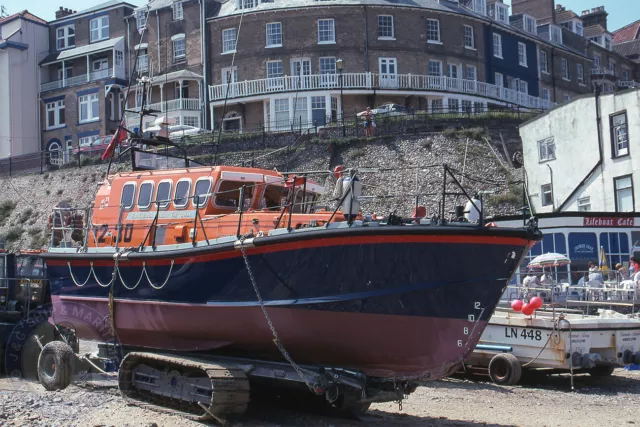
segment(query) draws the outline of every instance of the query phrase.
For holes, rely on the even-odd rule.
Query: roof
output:
[[[181,70],[162,75],[156,76],[152,78],[152,84],[159,84],[168,81],[182,80],[186,79],[191,80],[199,80],[203,79],[203,76],[189,70]]]
[[[132,4],[117,0],[111,0],[106,2],[98,4],[87,9],[82,10],[77,12],[52,21],[52,23],[74,19],[80,16],[101,10],[121,5],[136,9],[136,6]]]
[[[638,39],[640,28],[640,19],[614,32],[613,44],[616,44]]]
[[[556,10],[555,13],[556,22],[559,23],[569,21],[575,18],[579,18],[580,17],[571,10]]]
[[[614,52],[633,60],[636,62],[640,62],[640,39],[637,39],[626,42],[613,45]]]
[[[119,37],[95,43],[66,50],[48,55],[45,59],[40,62],[40,65],[44,65],[64,60],[68,60],[77,57],[86,55],[90,53],[95,53],[101,51],[108,50],[116,46],[115,45],[124,40],[124,37]]]
[[[46,21],[32,14],[27,10],[23,10],[23,11],[16,13],[0,19],[0,25],[14,20],[20,18],[24,19],[28,21],[43,25],[47,25]]]
[[[598,24],[590,26],[584,28],[584,38],[588,38],[600,35],[608,32],[602,25]]]

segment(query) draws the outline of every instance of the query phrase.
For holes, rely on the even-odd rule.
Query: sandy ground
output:
[[[448,379],[423,385],[405,401],[401,411],[395,403],[375,404],[367,414],[359,420],[337,418],[301,411],[288,401],[271,400],[253,402],[247,415],[231,425],[242,426],[439,426],[471,426],[480,425],[503,426],[616,426],[640,424],[640,414],[637,408],[640,396],[640,371],[618,370],[612,377],[604,379],[581,375],[575,377],[575,392],[571,392],[569,376],[533,376],[525,378],[522,385],[511,387],[497,386],[480,378],[468,379]],[[61,392],[46,392],[39,384],[0,378],[0,426],[70,426],[195,426],[200,424],[177,417],[125,404],[114,384],[98,386],[78,383]]]

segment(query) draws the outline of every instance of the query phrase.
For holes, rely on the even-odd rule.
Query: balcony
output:
[[[183,99],[179,99],[169,100],[162,102],[157,103],[149,104],[148,108],[154,110],[164,113],[165,112],[170,112],[183,110],[190,111],[201,111],[200,99],[194,98],[185,98]]]
[[[458,79],[442,76],[435,76],[404,74],[350,73],[344,73],[342,77],[342,89],[348,90],[432,91],[456,94],[473,95],[519,105],[526,108],[549,109],[553,107],[555,103],[538,98],[510,89],[479,81]],[[209,86],[209,92],[210,98],[213,102],[246,97],[266,95],[274,93],[311,90],[340,90],[340,76],[333,74],[294,76],[252,80],[234,83]]]
[[[44,92],[63,88],[76,86],[90,82],[112,77],[125,79],[123,68],[120,72],[114,73],[114,68],[105,69],[63,79],[41,84],[41,92]]]
[[[640,82],[632,81],[624,81],[620,80],[619,82],[618,80],[618,87],[623,88],[627,88],[636,87],[640,86]]]

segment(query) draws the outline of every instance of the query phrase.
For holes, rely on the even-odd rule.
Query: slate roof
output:
[[[98,11],[104,9],[119,5],[123,5],[132,8],[136,8],[135,5],[117,0],[111,0],[106,2],[98,4],[89,8],[82,10],[70,15],[65,16],[59,19],[50,22],[55,22],[72,19],[79,16]]]

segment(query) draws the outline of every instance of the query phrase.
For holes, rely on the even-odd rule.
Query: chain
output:
[[[302,370],[293,360],[287,351],[281,343],[279,337],[266,308],[260,293],[247,256],[244,245],[241,244],[240,247],[247,270],[249,277],[269,327],[274,337],[273,342],[278,348],[283,357],[287,360],[307,386],[311,391],[311,392],[315,394],[318,387],[314,387],[306,378]],[[242,236],[240,240],[242,243],[247,236]]]

